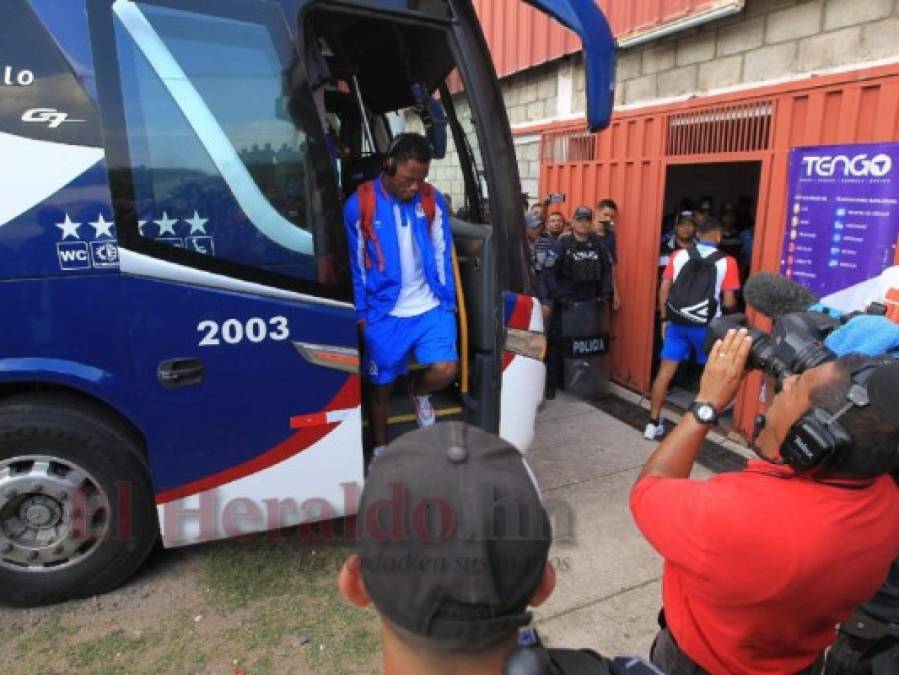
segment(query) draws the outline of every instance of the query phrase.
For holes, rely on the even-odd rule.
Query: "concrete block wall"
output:
[[[740,14],[618,53],[615,106],[642,106],[660,99],[697,95],[730,87],[743,86],[886,59],[899,59],[899,0],[747,0],[745,9]],[[582,55],[575,54],[502,79],[502,92],[513,129],[582,113],[585,105],[585,79]],[[523,190],[536,197],[539,177],[539,135],[516,135],[519,171]],[[435,163],[432,172],[433,183],[454,196],[455,205],[461,205],[463,188],[454,151],[444,160]],[[476,144],[464,92],[454,99],[472,143]]]
[[[459,157],[452,140],[452,135],[448,133],[448,147],[446,156],[432,162],[428,180],[444,194],[450,197],[454,211],[464,205],[464,182],[460,167]],[[466,97],[462,95],[455,97],[454,102],[463,127],[473,148],[477,154],[477,140],[473,127]],[[422,132],[422,126],[418,117],[410,113],[405,116],[405,130],[412,132]]]
[[[895,0],[747,0],[745,10],[737,15],[637,47],[618,51],[616,106],[642,105],[657,100],[758,83],[842,67],[862,65],[868,62],[899,58],[899,2]],[[574,61],[574,86],[570,110],[577,112],[584,111],[584,79],[583,60],[579,54],[568,58]],[[567,68],[566,59],[555,62],[557,68]]]
[[[639,47],[619,52],[616,104],[628,106],[668,98],[784,78],[890,58],[899,58],[899,4],[894,0],[747,0],[745,10],[737,15]]]

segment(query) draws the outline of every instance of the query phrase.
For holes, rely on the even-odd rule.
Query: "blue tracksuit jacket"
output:
[[[435,189],[436,210],[433,223],[429,226],[419,195],[407,202],[400,201],[385,190],[379,177],[375,182],[376,205],[373,228],[377,234],[385,264],[383,272],[378,267],[378,257],[373,243],[362,236],[360,211],[357,194],[352,195],[344,206],[344,220],[347,233],[354,292],[357,322],[363,320],[370,324],[387,315],[395,306],[402,284],[398,242],[396,228],[399,222],[409,222],[413,228],[414,240],[421,254],[424,274],[430,288],[445,309],[452,311],[456,308],[455,285],[452,264],[452,236],[449,223],[449,211],[441,194]],[[366,245],[371,267],[365,267],[365,249]]]

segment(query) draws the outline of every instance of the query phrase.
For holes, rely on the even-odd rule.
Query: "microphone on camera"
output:
[[[775,320],[786,314],[796,312],[813,311],[823,311],[828,314],[827,308],[823,308],[818,297],[806,288],[780,274],[764,272],[759,272],[749,277],[743,289],[743,295],[747,304],[767,317]]]

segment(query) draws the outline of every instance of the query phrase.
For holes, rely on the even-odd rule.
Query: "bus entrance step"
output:
[[[399,426],[409,424],[411,429],[418,425],[413,405],[404,387],[401,389],[397,388],[390,401],[390,415],[388,419],[388,426]],[[463,407],[455,388],[432,393],[431,401],[439,421],[445,421],[455,419],[462,419]],[[362,426],[368,427],[367,414]]]

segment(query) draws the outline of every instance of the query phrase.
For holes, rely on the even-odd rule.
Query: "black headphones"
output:
[[[404,137],[413,136],[419,136],[417,134],[405,132],[399,134],[392,139],[386,150],[383,168],[385,174],[392,177],[396,175],[398,168],[398,160],[393,156],[400,142]],[[433,153],[433,145],[431,149]]]
[[[780,448],[780,454],[785,463],[792,467],[798,473],[804,473],[852,449],[853,441],[847,430],[838,421],[839,417],[854,404],[850,404],[841,410],[839,414],[832,416],[822,408],[814,407],[804,414],[789,430]]]
[[[867,390],[867,382],[876,369],[875,364],[865,364],[850,375],[851,384],[846,403],[840,410],[833,414],[819,407],[812,407],[791,426],[780,448],[781,461],[776,463],[786,464],[799,473],[804,473],[814,468],[831,462],[852,449],[854,443],[852,437],[839,420],[847,411],[854,407],[866,407],[870,401]],[[755,420],[755,426],[751,443],[752,447],[761,456],[755,448],[755,442],[766,422],[765,415],[758,415]]]
[[[386,150],[383,168],[384,173],[389,176],[395,176],[398,168],[398,163],[396,159],[393,155],[400,140],[404,134],[397,134],[391,141]]]

